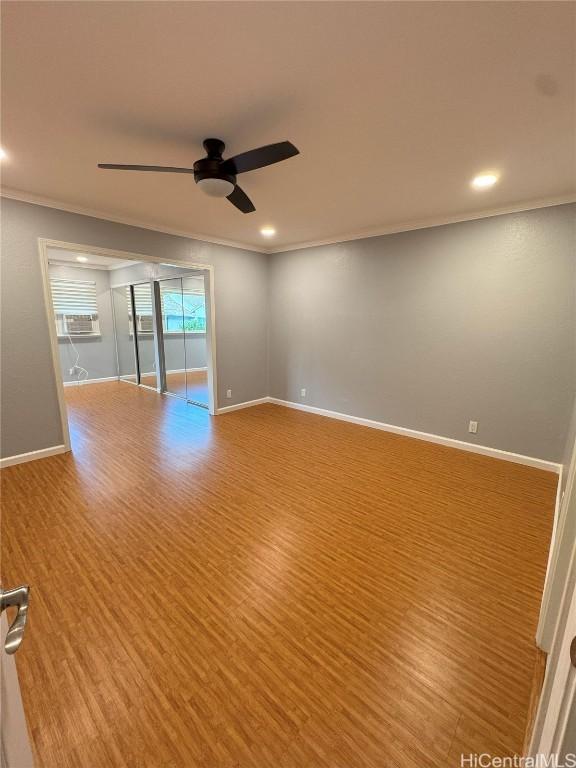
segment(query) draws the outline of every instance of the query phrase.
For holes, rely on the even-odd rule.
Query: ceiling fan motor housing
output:
[[[231,173],[227,173],[222,170],[222,156],[225,146],[224,142],[218,139],[207,139],[202,143],[207,153],[206,157],[197,161],[193,164],[194,178],[196,183],[210,196],[224,197],[231,194],[236,184],[236,175]]]

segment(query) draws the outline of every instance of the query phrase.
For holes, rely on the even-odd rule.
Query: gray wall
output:
[[[271,396],[554,461],[562,459],[576,383],[575,327],[575,205],[569,205],[278,254],[270,258],[270,392]],[[476,437],[468,432],[469,419],[480,422]],[[306,399],[300,398],[300,388],[307,388]]]
[[[93,280],[96,284],[96,289],[100,337],[73,337],[72,341],[80,356],[78,364],[88,371],[87,379],[92,379],[113,377],[118,375],[109,277],[110,273],[106,270],[80,268],[72,266],[49,265],[49,276],[75,280]],[[58,343],[62,376],[63,381],[77,381],[78,377],[69,375],[70,368],[74,365],[76,358],[68,338],[59,338]]]
[[[38,255],[38,237],[163,257],[166,261],[179,260],[215,265],[216,326],[219,405],[231,404],[267,396],[267,256],[255,252],[216,245],[3,198],[2,203],[2,427],[1,456],[6,457],[61,444],[63,439],[58,412],[56,382],[53,370]],[[232,389],[233,399],[225,400],[225,390]]]
[[[575,390],[576,371],[575,310],[575,206],[563,206],[281,254],[272,257],[4,199],[2,237],[2,457],[53,446],[62,442],[39,268],[37,238],[42,237],[215,266],[218,399],[221,406],[271,395],[300,403],[300,387],[307,387],[307,404],[556,461],[562,460]],[[469,419],[480,421],[476,438],[466,430]],[[234,398],[224,399],[229,387]]]

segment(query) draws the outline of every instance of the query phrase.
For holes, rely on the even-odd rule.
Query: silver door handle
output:
[[[29,586],[25,585],[9,590],[0,590],[0,613],[9,607],[17,607],[17,614],[6,635],[4,646],[5,650],[8,654],[14,654],[18,649],[22,641],[27,619],[29,600]]]

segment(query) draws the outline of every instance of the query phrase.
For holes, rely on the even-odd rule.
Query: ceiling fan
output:
[[[220,139],[209,138],[202,141],[207,156],[196,161],[191,168],[138,165],[131,165],[99,163],[97,167],[105,169],[193,174],[195,181],[207,195],[215,197],[225,197],[243,213],[255,212],[255,207],[247,195],[236,182],[236,175],[277,163],[299,154],[299,150],[288,140],[260,147],[223,160],[222,154],[226,144]]]

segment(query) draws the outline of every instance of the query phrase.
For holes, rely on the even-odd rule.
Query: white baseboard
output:
[[[562,465],[542,459],[527,456],[489,447],[466,442],[455,439],[418,431],[412,429],[396,426],[373,420],[336,412],[294,402],[281,400],[277,398],[269,397],[268,402],[290,408],[389,432],[462,450],[558,473],[559,473]],[[257,404],[257,401],[245,405]]]
[[[116,376],[111,377],[97,378],[93,379],[89,379],[77,381],[71,381],[63,382],[64,387],[78,386],[81,385],[99,383],[111,381],[118,381],[120,377]]]
[[[264,397],[259,399],[244,402],[217,409],[217,415],[219,415],[238,410],[262,404],[271,402],[271,399],[268,397]]]
[[[474,453],[553,472],[557,474],[561,473],[562,465],[554,462],[472,443],[381,422],[369,419],[284,400],[272,397],[266,397],[218,409],[217,413],[220,414],[265,403],[270,403],[281,406],[380,430]]]
[[[199,368],[177,369],[167,369],[165,374],[175,373],[198,372],[203,371],[207,371],[207,367],[201,367]],[[142,372],[140,376],[149,376],[156,375],[156,371],[152,371],[148,372]]]
[[[313,414],[385,431],[458,449],[553,472],[559,474],[563,465],[545,460],[466,442],[372,420],[271,397],[265,397],[217,409],[218,415],[267,403],[273,404]],[[37,451],[0,459],[0,468],[59,454],[69,450],[63,445],[59,445]],[[109,380],[111,379],[99,379],[91,382]]]
[[[64,445],[58,445],[47,448],[17,455],[0,459],[0,468],[3,468],[27,462],[45,458],[63,453],[70,450]]]
[[[113,377],[96,378],[77,381],[69,381],[63,382],[64,387],[68,387],[112,381],[117,381],[121,380],[121,376],[111,376]],[[177,370],[167,370],[166,373],[175,373],[194,372],[207,371],[206,367],[201,368],[192,368]],[[148,372],[142,372],[141,377],[149,376],[155,376],[157,372],[153,371]]]
[[[167,369],[166,372],[167,374],[172,373],[199,372],[202,371],[207,371],[207,366],[203,366],[205,367],[201,367],[182,369]]]

